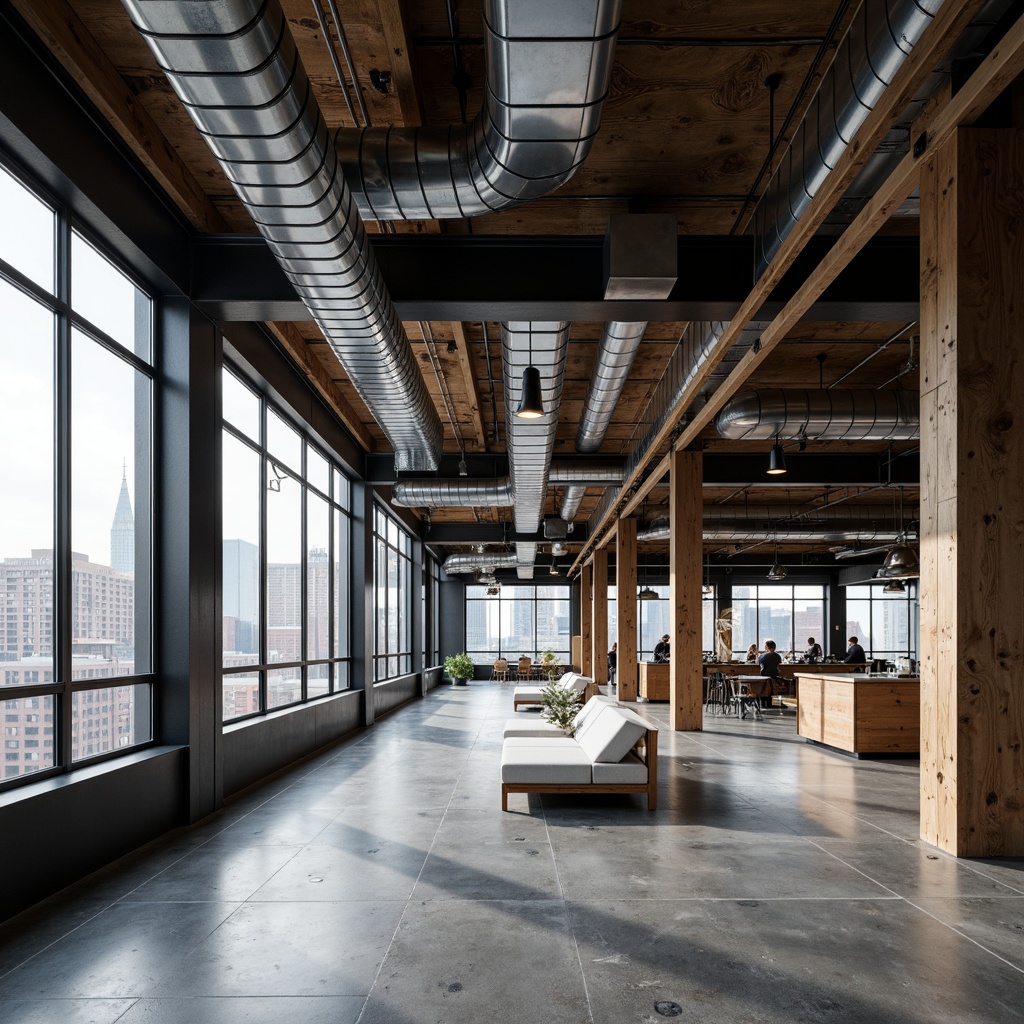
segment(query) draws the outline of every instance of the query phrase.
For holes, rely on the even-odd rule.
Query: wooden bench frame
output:
[[[585,689],[580,695],[580,708],[592,697],[600,693],[598,683],[594,682],[586,685]],[[526,700],[516,700],[513,695],[513,710],[517,711],[520,706],[538,706],[542,704],[542,701],[532,699]]]
[[[655,811],[657,802],[657,729],[647,729],[644,735],[637,742],[631,750],[647,768],[648,779],[646,783],[561,783],[502,783],[502,811],[508,811],[508,794],[513,793],[587,794],[621,794],[646,793],[648,810]]]

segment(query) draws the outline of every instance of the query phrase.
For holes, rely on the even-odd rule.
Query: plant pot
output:
[[[452,686],[463,686],[467,685],[467,678],[462,678],[457,677],[452,679]]]

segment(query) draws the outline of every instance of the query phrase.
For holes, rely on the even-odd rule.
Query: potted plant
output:
[[[549,680],[553,683],[557,675],[559,675],[560,663],[556,655],[551,649],[547,649],[542,653],[541,664],[542,670]]]
[[[450,655],[445,658],[444,665],[445,672],[452,680],[452,685],[466,685],[467,680],[474,676],[474,663],[467,653],[460,653],[454,655]]]
[[[542,717],[568,734],[573,732],[573,722],[579,710],[579,695],[573,690],[562,686],[552,681],[542,690]]]

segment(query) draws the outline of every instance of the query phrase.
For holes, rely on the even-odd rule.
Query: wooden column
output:
[[[638,687],[637,634],[637,519],[621,519],[617,525],[616,550],[617,630],[615,641],[617,645],[617,693],[619,701],[636,701]]]
[[[608,578],[608,548],[604,547],[595,551],[593,559],[593,592],[592,651],[592,670],[589,674],[601,685],[607,684],[608,623],[607,604]]]
[[[921,681],[921,837],[957,856],[1024,856],[1024,686],[1024,618],[1021,611],[1021,582],[1024,577],[1022,526],[1024,486],[1024,274],[1024,132],[1011,129],[962,129],[923,162],[921,176]]]
[[[670,570],[670,607],[674,616],[671,629],[670,706],[672,729],[700,731],[702,726],[702,456],[700,452],[672,451],[670,461],[670,531],[669,548]]]
[[[581,658],[580,671],[582,675],[591,676],[593,603],[593,589],[592,582],[593,578],[592,565],[588,562],[582,566],[580,576],[580,600]]]

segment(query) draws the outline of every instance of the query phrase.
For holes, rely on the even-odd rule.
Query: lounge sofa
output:
[[[509,793],[646,793],[648,810],[656,810],[657,778],[657,728],[610,698],[595,696],[577,714],[571,736],[545,722],[527,724],[520,719],[511,719],[506,726],[501,759],[502,810],[507,811]]]
[[[557,680],[557,684],[575,690],[580,696],[583,703],[598,693],[598,686],[593,678],[584,676],[572,671],[568,671]],[[542,683],[517,684],[513,692],[513,709],[517,710],[522,705],[539,705],[543,703],[543,692],[548,684]]]

